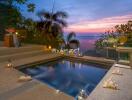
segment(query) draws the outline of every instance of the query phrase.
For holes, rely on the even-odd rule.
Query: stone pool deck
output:
[[[16,69],[10,68],[5,68],[5,66],[7,63],[6,61],[0,63],[0,100],[74,100],[74,98],[64,93],[56,93],[56,90],[50,87],[45,84],[38,81],[34,79],[32,81],[24,82],[18,82],[18,78],[22,75],[25,75]],[[112,75],[112,71],[117,68],[117,67],[113,66],[112,66],[106,75],[93,91],[88,97],[87,100],[132,100],[132,69],[126,68],[119,68],[120,70],[123,74],[122,76],[116,75]],[[65,57],[69,59],[73,59],[80,60],[96,62],[107,64],[112,64],[116,61],[103,58],[93,57],[86,56],[80,57],[68,56],[64,56],[57,54],[49,53],[45,53],[37,56],[28,57],[20,59],[16,59],[12,61],[13,65],[17,68],[19,68],[19,66],[25,65],[32,64],[35,62],[39,63],[40,62],[46,62],[60,58]],[[119,90],[115,90],[107,89],[102,87],[103,82],[111,76],[114,81],[116,81],[119,86]]]
[[[132,68],[131,70],[130,66],[125,66],[125,68],[122,67],[122,65],[116,66],[113,65],[110,69],[105,76],[97,86],[92,92],[87,99],[88,100],[132,100]],[[118,85],[118,89],[120,90],[114,90],[106,88],[103,88],[103,82],[110,78],[111,76],[112,78],[112,80],[116,82]],[[112,74],[112,71],[116,69],[119,69],[123,75],[118,75]]]
[[[18,82],[18,78],[22,75],[24,75],[24,74],[17,70],[13,68],[5,68],[5,66],[7,62],[2,62],[4,63],[0,63],[0,100],[74,100],[74,98],[65,94],[66,93],[59,93],[57,94],[55,89],[52,88],[34,79],[32,81],[24,82]],[[45,61],[46,62],[50,60],[54,60],[60,58],[61,56],[62,55],[54,54],[44,54],[44,55],[32,57],[19,60],[17,60],[13,61],[14,66],[18,67],[19,66],[27,64],[31,64],[35,62]]]
[[[80,61],[89,63],[87,62],[91,62],[99,64],[105,65],[105,67],[111,67],[115,62],[115,60],[107,59],[102,57],[98,57],[86,56],[79,57],[66,55],[64,57],[68,59]]]
[[[111,64],[113,65],[109,70],[102,80],[101,81],[92,92],[88,97],[86,100],[132,100],[132,65],[131,67],[126,65],[117,64],[113,64],[116,62],[113,60],[103,58],[93,57],[88,56],[78,57],[70,56],[69,60],[70,59],[74,59],[93,62],[94,60],[94,62],[103,64],[107,65],[111,65]],[[106,88],[103,88],[103,82],[107,80],[112,77],[112,80],[116,82],[118,85],[119,90],[114,90]],[[123,75],[118,75],[112,74],[113,71],[117,69],[119,69]],[[68,56],[67,57],[68,59]]]

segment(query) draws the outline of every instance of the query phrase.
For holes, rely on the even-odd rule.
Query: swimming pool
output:
[[[88,96],[91,92],[96,86],[100,81],[106,73],[109,70],[107,69],[106,69],[101,65],[96,64],[82,63],[75,61],[71,61],[65,59],[61,60],[57,60],[52,62],[44,63],[39,64],[27,67],[25,67],[19,70],[26,74],[30,75],[34,78],[42,82],[47,84],[52,87],[71,96],[75,97],[79,94],[82,89],[84,89]]]

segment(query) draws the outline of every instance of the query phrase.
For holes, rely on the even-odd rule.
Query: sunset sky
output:
[[[67,32],[73,31],[75,32],[82,33],[99,32],[103,32],[108,29],[109,29],[118,24],[125,23],[129,20],[131,19],[132,21],[132,0],[55,0],[55,7],[54,11],[64,11],[68,13],[69,17],[67,20],[68,22],[68,27],[64,30]],[[24,15],[24,16],[32,18],[35,20],[39,20],[37,16],[36,17],[36,12],[44,9],[50,11],[51,11],[52,6],[53,4],[53,0],[30,0],[29,2],[35,3],[36,4],[36,8],[34,13],[29,13],[25,11],[24,6],[20,7],[23,9],[22,11]]]

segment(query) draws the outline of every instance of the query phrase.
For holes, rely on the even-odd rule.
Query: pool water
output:
[[[85,90],[88,95],[89,95],[92,90],[93,90],[103,77],[106,73],[108,69],[105,69],[101,66],[103,65],[92,64],[88,64],[77,62],[71,61],[73,62],[66,60],[58,60],[56,61],[43,64],[40,64],[28,67],[24,66],[26,67],[19,70],[22,71],[22,72],[32,76],[34,78],[40,81],[45,83],[54,88],[74,97],[76,97],[82,89]]]

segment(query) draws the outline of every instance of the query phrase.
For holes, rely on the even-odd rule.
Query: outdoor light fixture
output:
[[[12,63],[8,63],[6,67],[10,68],[11,67],[13,66]]]
[[[16,32],[16,35],[18,35],[18,32]]]
[[[124,45],[123,41],[122,43],[121,41],[120,45]]]
[[[53,47],[49,46],[48,49],[51,49]]]
[[[9,59],[7,64],[6,67],[9,68],[13,67],[12,61]]]

